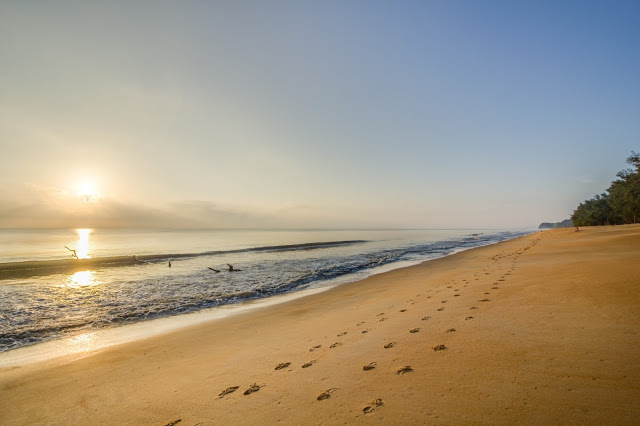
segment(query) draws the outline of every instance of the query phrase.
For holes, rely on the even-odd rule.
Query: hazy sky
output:
[[[7,1],[0,2],[0,227],[190,226],[195,227],[522,227],[567,218],[580,201],[606,189],[633,150],[640,151],[640,1],[631,1],[287,1]]]

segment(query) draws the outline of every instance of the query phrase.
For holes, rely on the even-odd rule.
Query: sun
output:
[[[84,181],[80,186],[77,194],[83,202],[94,202],[98,201],[99,193],[94,184],[90,183],[92,182]]]

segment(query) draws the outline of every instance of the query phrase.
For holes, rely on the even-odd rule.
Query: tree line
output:
[[[571,217],[575,226],[615,225],[620,224],[638,223],[640,219],[640,154],[632,151],[632,155],[627,158],[627,163],[633,166],[635,170],[630,168],[619,172],[616,179],[605,192],[579,204]]]

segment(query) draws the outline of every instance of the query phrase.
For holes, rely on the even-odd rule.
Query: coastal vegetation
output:
[[[614,180],[605,192],[579,204],[571,217],[575,226],[586,226],[611,225],[637,223],[640,221],[640,154],[632,151],[632,155],[627,158],[627,163],[633,166],[635,170],[630,168],[620,171],[617,175],[618,179]]]

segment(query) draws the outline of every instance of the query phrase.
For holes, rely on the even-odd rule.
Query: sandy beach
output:
[[[355,423],[416,424],[638,424],[640,420],[640,260],[640,225],[545,231],[382,274],[307,297],[118,346],[82,358],[62,359],[0,370],[0,424],[150,424],[160,425],[257,424],[348,424]]]

